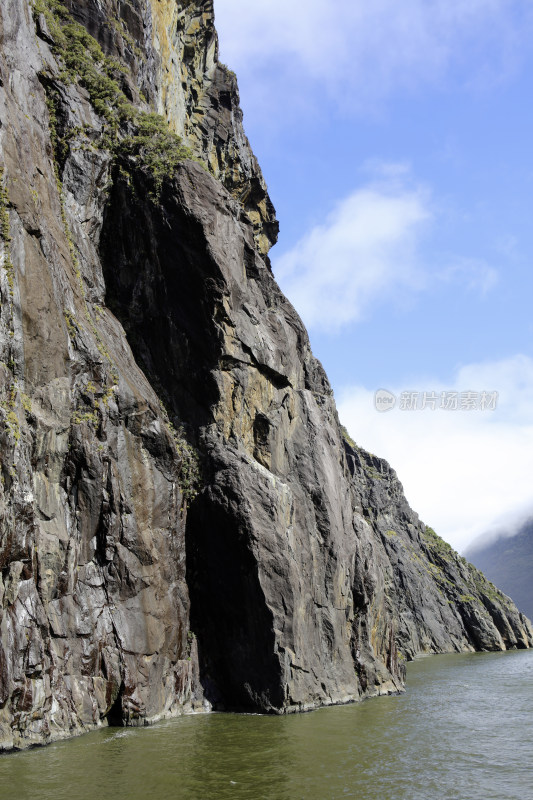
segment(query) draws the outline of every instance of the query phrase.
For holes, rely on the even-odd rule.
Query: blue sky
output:
[[[358,444],[388,459],[402,480],[409,501],[425,521],[460,550],[476,536],[503,523],[513,522],[533,509],[533,364],[532,267],[533,113],[529,96],[533,71],[533,5],[527,0],[403,0],[291,0],[214,0],[222,59],[237,72],[247,134],[265,175],[281,226],[279,244],[271,251],[274,273],[308,327],[315,354],[321,359],[333,385],[342,419]],[[498,391],[496,410],[392,410],[385,415],[374,410],[374,392],[384,387],[400,398],[402,391]]]

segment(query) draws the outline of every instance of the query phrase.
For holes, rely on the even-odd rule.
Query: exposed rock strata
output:
[[[204,165],[185,160],[158,186],[141,155],[114,148],[90,91],[65,74],[49,17],[23,0],[5,0],[0,13],[0,145],[2,150],[0,361],[1,470],[0,505],[0,746],[6,749],[45,742],[108,723],[138,724],[209,706],[281,712],[346,701],[402,688],[405,661],[420,652],[531,646],[533,630],[511,602],[425,528],[407,504],[395,474],[386,463],[347,443],[341,431],[328,379],[312,354],[303,324],[274,281],[266,254],[278,230],[263,178],[243,132],[235,77],[218,62],[211,2],[87,0],[70,4],[75,15],[109,56],[123,61],[121,90],[133,105],[147,112],[153,103]],[[201,479],[197,497],[193,489],[195,466],[190,444],[200,453]],[[115,133],[118,140],[132,132],[127,120]]]

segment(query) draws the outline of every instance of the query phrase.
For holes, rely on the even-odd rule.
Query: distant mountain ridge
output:
[[[531,619],[533,614],[533,517],[522,524],[515,535],[509,536],[508,532],[502,532],[496,539],[492,538],[487,542],[476,540],[465,553],[466,557],[503,591],[511,597],[519,609]]]

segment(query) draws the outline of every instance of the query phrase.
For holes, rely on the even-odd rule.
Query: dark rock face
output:
[[[303,324],[274,281],[266,254],[278,230],[265,184],[242,129],[235,78],[218,61],[211,2],[85,0],[68,6],[108,56],[122,60],[120,97],[73,57],[69,81],[56,45],[67,18],[54,0],[41,0],[33,15],[27,0],[6,0],[1,9],[0,106],[2,162],[0,320],[0,570],[0,746],[6,749],[47,742],[107,723],[144,724],[166,716],[215,706],[283,713],[401,689],[405,662],[419,653],[532,646],[532,627],[508,600],[419,521],[407,504],[395,474],[385,462],[349,445],[342,435],[328,379],[311,352]],[[137,154],[115,147],[140,124],[130,108],[149,110],[146,100],[163,113],[203,165],[183,160],[157,184],[144,143]],[[121,101],[122,116],[111,137],[110,106]],[[190,445],[198,452],[201,475],[195,495],[195,458]]]

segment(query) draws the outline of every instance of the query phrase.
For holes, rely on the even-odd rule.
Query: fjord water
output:
[[[221,714],[184,717],[144,729],[106,729],[44,748],[0,757],[0,798],[23,800],[230,800],[336,800],[349,797],[359,800],[532,800],[533,791],[533,651],[507,653],[448,655],[421,659],[409,666],[406,694],[375,699],[358,704],[285,717]]]

